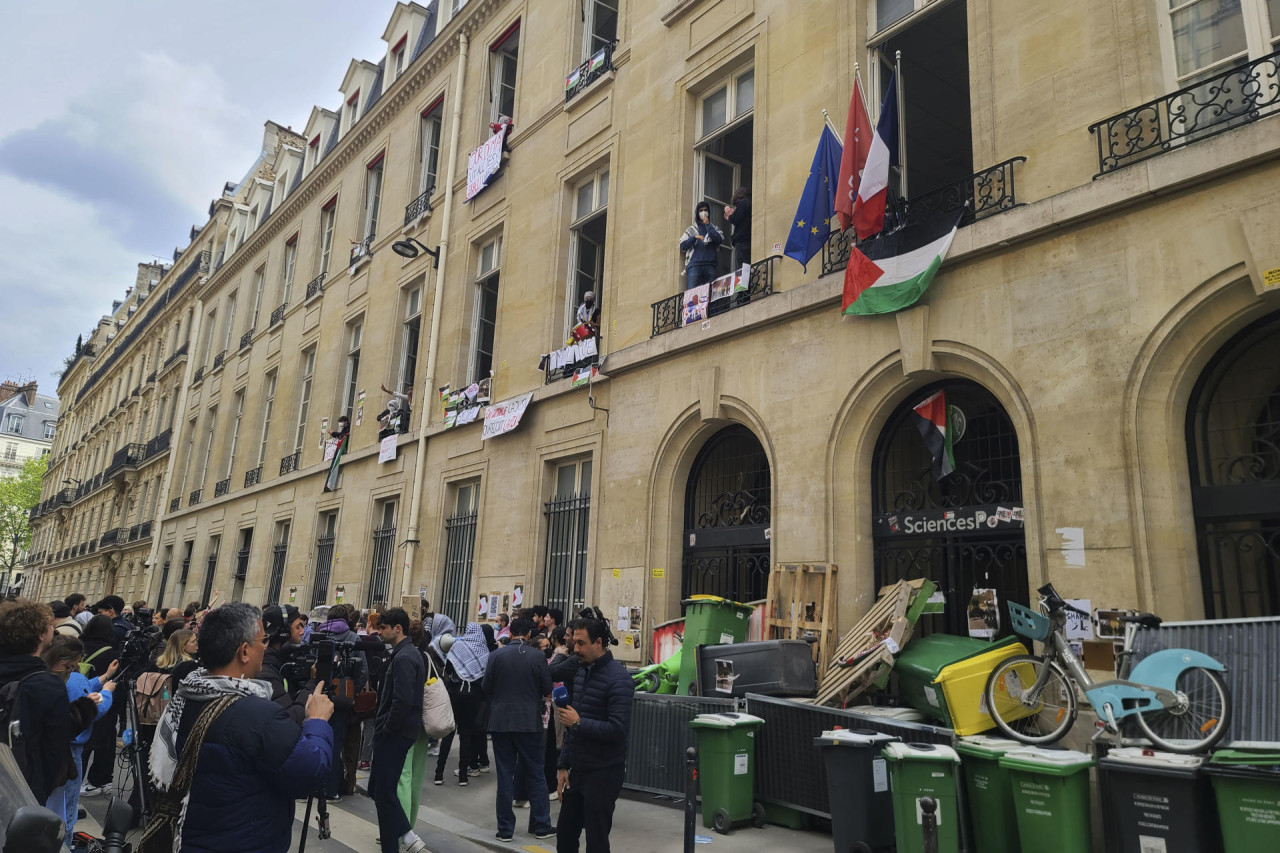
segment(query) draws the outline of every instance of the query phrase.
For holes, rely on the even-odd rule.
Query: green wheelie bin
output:
[[[747,821],[758,827],[764,826],[765,812],[763,806],[754,802],[755,742],[756,733],[765,720],[743,713],[727,712],[697,715],[690,723],[697,736],[698,770],[704,826],[726,835],[734,825]]]
[[[1280,836],[1280,752],[1225,749],[1215,753],[1205,770],[1212,780],[1221,828],[1225,853],[1252,853],[1263,850],[1275,850]]]
[[[1023,746],[1019,741],[984,735],[961,737],[954,748],[960,754],[974,847],[977,851],[1002,851],[1006,853],[1017,853],[1021,850],[1012,794],[1012,786],[1008,771],[1000,766],[999,758],[1008,752]]]
[[[945,745],[895,742],[884,747],[882,754],[888,763],[890,786],[892,794],[897,853],[924,853],[922,798],[931,797],[937,804],[936,815],[939,853],[958,853],[961,849],[961,831],[957,773],[960,759],[955,750]]]
[[[1039,853],[1091,853],[1091,801],[1089,771],[1095,761],[1088,754],[1072,750],[1024,746],[1007,752],[999,758],[999,766],[1009,774],[1021,848]]]
[[[679,678],[677,689],[678,695],[689,695],[697,691],[697,647],[703,645],[723,645],[742,642],[747,638],[748,622],[752,613],[752,607],[716,596],[699,595],[683,601],[685,620]]]

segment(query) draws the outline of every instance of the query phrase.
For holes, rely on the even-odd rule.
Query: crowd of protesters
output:
[[[0,604],[0,699],[0,720],[17,722],[8,740],[33,796],[64,820],[70,849],[82,798],[127,793],[140,821],[139,776],[152,804],[145,836],[183,851],[237,850],[282,853],[290,846],[297,805],[317,797],[334,803],[356,792],[357,771],[368,770],[382,853],[419,853],[428,849],[413,829],[429,771],[434,785],[467,786],[478,773],[497,773],[496,838],[513,840],[517,809],[529,808],[528,833],[540,839],[556,837],[559,853],[576,853],[584,829],[588,853],[606,852],[614,804],[621,790],[633,681],[608,650],[611,637],[602,619],[565,620],[561,610],[539,606],[502,614],[495,624],[470,622],[461,628],[423,602],[421,621],[395,606],[378,613],[340,603],[306,614],[289,605],[229,603],[210,609],[197,602],[166,610],[108,595],[95,603],[76,593],[46,604],[20,599]],[[443,681],[454,720],[454,732],[436,741],[424,729],[423,692],[436,679]],[[558,828],[549,809],[552,800],[562,801]],[[117,761],[117,743],[135,745]]]

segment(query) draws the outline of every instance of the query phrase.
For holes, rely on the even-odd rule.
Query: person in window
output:
[[[749,188],[741,187],[735,191],[730,204],[724,207],[724,220],[733,226],[731,241],[734,253],[734,269],[750,264],[751,218],[751,202]]]
[[[345,415],[338,418],[335,430],[330,431],[330,436],[340,442],[348,437],[350,433],[350,425],[349,418]]]
[[[412,386],[407,387],[407,393],[401,393],[390,390],[384,386],[380,386],[384,393],[391,395],[391,399],[387,401],[386,408],[377,416],[378,422],[383,426],[379,433],[379,441],[391,435],[407,433],[409,428],[410,402],[412,391]]]
[[[694,223],[685,229],[679,244],[680,251],[685,253],[686,289],[710,283],[716,276],[717,248],[723,241],[723,233],[710,222],[710,204],[705,201],[700,201],[695,208]]]
[[[591,291],[586,291],[583,297],[583,301],[578,307],[576,313],[576,325],[572,332],[572,340],[579,341],[592,337],[598,336],[600,319],[600,309],[595,303],[595,294]]]

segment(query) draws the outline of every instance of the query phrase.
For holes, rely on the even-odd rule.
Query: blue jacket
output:
[[[181,853],[284,853],[289,849],[294,822],[294,800],[322,790],[334,756],[332,729],[325,720],[306,720],[300,728],[277,703],[254,696],[240,698],[212,725],[200,751],[182,832]],[[179,724],[176,745],[180,753],[204,703],[187,700]]]
[[[97,711],[94,722],[102,718],[111,709],[113,701],[113,691],[101,692],[101,678],[88,679],[77,670],[73,669],[70,674],[66,683],[67,692],[69,703],[95,692],[100,692],[102,700],[97,706]],[[85,744],[92,733],[92,725],[85,728],[75,736],[72,742],[79,745]]]
[[[584,772],[625,764],[631,711],[634,694],[634,682],[623,665],[614,659],[607,649],[597,662],[579,669],[574,686],[572,706],[580,718],[580,723],[566,730],[557,766]]]
[[[717,248],[723,241],[723,233],[714,225],[698,222],[686,228],[679,245],[680,251],[687,254],[686,267],[696,264],[717,264]],[[704,235],[709,239],[705,242],[697,238]]]
[[[515,639],[508,645],[489,654],[482,686],[490,704],[488,731],[504,733],[543,732],[542,717],[544,698],[552,692],[551,671],[544,653],[521,639]]]

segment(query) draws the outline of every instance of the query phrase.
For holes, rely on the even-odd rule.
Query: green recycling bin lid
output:
[[[951,747],[939,744],[891,742],[886,745],[882,753],[887,758],[898,760],[912,760],[943,761],[953,763],[960,763],[960,757]]]
[[[698,595],[681,601],[682,606],[687,607],[691,605],[729,606],[750,611],[752,608],[748,605],[728,599],[716,596],[708,595]]]
[[[872,746],[897,741],[897,736],[871,730],[859,729],[852,730],[842,729],[824,731],[821,737],[814,739],[814,746]]]
[[[1114,762],[1130,765],[1169,770],[1194,770],[1199,768],[1206,759],[1202,756],[1155,751],[1138,747],[1111,748],[1104,760],[1108,763]]]
[[[700,728],[727,729],[743,726],[761,726],[765,721],[761,718],[753,715],[742,713],[726,712],[697,715],[690,723],[691,727]]]
[[[1002,767],[1049,775],[1062,776],[1072,775],[1093,765],[1093,758],[1086,753],[1072,750],[1060,749],[1049,749],[1032,746],[1025,746],[1018,749],[1009,751],[999,758],[999,762]]]
[[[1025,746],[1021,742],[1005,738],[979,734],[959,738],[955,748],[958,754],[984,758],[995,758],[1008,752]]]
[[[1280,752],[1269,750],[1262,751],[1225,749],[1215,753],[1210,761],[1212,765],[1267,767],[1280,764]]]

